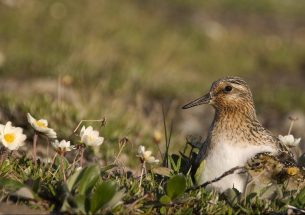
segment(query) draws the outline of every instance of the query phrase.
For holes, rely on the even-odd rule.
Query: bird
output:
[[[181,108],[186,109],[204,104],[210,104],[215,110],[214,119],[209,129],[208,134],[205,140],[201,145],[198,153],[194,160],[193,168],[197,169],[204,160],[204,168],[197,178],[197,184],[201,184],[211,181],[220,176],[225,172],[237,166],[244,166],[248,173],[242,172],[235,172],[212,183],[205,187],[209,190],[214,190],[223,192],[230,188],[235,188],[240,192],[244,192],[249,181],[249,174],[253,178],[257,177],[264,169],[269,172],[276,167],[281,168],[274,174],[270,173],[269,178],[278,176],[284,173],[288,176],[295,176],[297,182],[303,175],[301,169],[298,167],[292,153],[287,146],[280,142],[280,140],[269,131],[262,126],[257,117],[254,103],[252,93],[247,83],[242,78],[229,76],[219,79],[213,83],[208,93],[203,96],[192,101]],[[272,161],[268,165],[268,160]],[[273,166],[274,162],[278,164]],[[268,184],[270,180],[265,182]]]
[[[276,154],[272,154],[268,152],[260,153],[257,154],[253,157],[248,160],[245,166],[245,168],[250,177],[251,180],[247,181],[247,187],[248,192],[256,192],[269,187],[273,185],[281,185],[284,191],[295,191],[294,194],[296,194],[305,187],[305,170],[303,166],[298,165],[296,161],[290,156],[290,154],[284,151],[280,151]]]

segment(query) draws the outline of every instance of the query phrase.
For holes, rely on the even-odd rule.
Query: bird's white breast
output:
[[[206,165],[204,170],[199,180],[199,184],[212,180],[220,176],[225,172],[237,166],[244,166],[248,159],[249,159],[258,153],[263,152],[275,152],[275,150],[272,146],[262,145],[252,145],[245,143],[236,143],[236,141],[231,140],[227,140],[224,138],[219,138],[220,142],[217,142],[209,152],[206,158]],[[222,192],[229,188],[233,187],[237,189],[243,193],[246,181],[246,175],[236,174],[229,175],[221,179],[220,181],[212,183],[210,186],[211,188],[216,189]]]

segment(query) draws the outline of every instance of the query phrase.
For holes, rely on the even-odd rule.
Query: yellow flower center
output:
[[[36,125],[39,127],[43,128],[47,128],[46,124],[44,122],[40,121],[36,121]]]
[[[91,136],[89,136],[89,141],[94,141],[95,139],[95,137]]]
[[[4,135],[4,138],[6,141],[7,142],[10,144],[14,142],[15,138],[15,134],[13,133],[8,133]]]

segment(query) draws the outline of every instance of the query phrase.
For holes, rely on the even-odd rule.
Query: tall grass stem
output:
[[[37,143],[38,135],[36,131],[33,138],[33,158],[35,166],[37,165]]]

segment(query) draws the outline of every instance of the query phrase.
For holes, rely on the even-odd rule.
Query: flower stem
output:
[[[37,150],[37,144],[38,134],[35,132],[33,140],[33,159],[36,167],[37,163],[37,156],[36,158]]]
[[[82,147],[81,145],[80,152],[80,167],[82,167],[83,163],[84,149],[83,145]]]
[[[289,128],[288,135],[290,135],[293,127],[294,121],[295,120],[291,120],[290,127]]]
[[[106,122],[105,116],[104,118],[97,120],[87,120],[85,119],[80,121],[76,128],[74,129],[73,133],[75,133],[81,125],[83,122],[102,122],[102,127]]]
[[[123,143],[119,150],[119,151],[114,161],[114,163],[116,163],[122,151],[126,144],[127,143]]]
[[[4,147],[0,147],[0,167],[1,167],[3,163],[7,156],[8,152],[6,148]]]
[[[64,182],[66,182],[65,168],[64,165],[64,155],[61,155],[61,164],[63,176]]]
[[[289,120],[291,120],[291,123],[289,128],[288,135],[290,135],[293,127],[294,122],[298,120],[298,118],[293,117],[289,117]]]
[[[160,157],[161,157],[163,163],[163,161],[164,157],[159,145],[160,144],[156,144],[159,152],[160,153]]]
[[[53,158],[51,163],[48,169],[48,173],[51,172],[51,169],[53,165],[58,154],[59,153],[56,153]]]
[[[145,162],[143,162],[142,165],[140,178],[139,189],[141,188],[142,180],[143,180],[143,176],[145,168]]]
[[[46,137],[47,141],[47,150],[46,154],[47,158],[47,164],[49,160],[49,150],[50,142],[48,137]]]
[[[77,159],[79,155],[79,151],[77,151],[77,153],[74,158],[73,161],[71,169],[72,172],[74,170]]]

